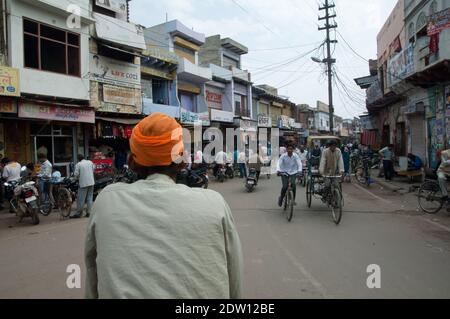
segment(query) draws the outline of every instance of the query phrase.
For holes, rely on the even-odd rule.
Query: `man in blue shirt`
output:
[[[294,195],[294,201],[296,197],[296,180],[297,174],[302,173],[302,165],[300,157],[294,153],[294,145],[288,145],[287,149],[287,153],[283,154],[280,158],[277,165],[277,174],[282,177],[282,186],[281,194],[278,200],[278,205],[281,207],[289,185],[290,180],[292,188]]]
[[[394,175],[394,162],[395,156],[393,150],[393,145],[391,144],[379,151],[379,153],[382,157],[383,161],[383,166],[384,170],[385,178],[387,181],[391,181]]]

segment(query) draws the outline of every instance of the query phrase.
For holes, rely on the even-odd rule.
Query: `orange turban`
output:
[[[180,158],[184,151],[182,128],[174,119],[161,113],[154,113],[147,117],[137,124],[133,130],[130,140],[130,146],[132,154],[136,163],[146,167],[161,166],[168,166]]]

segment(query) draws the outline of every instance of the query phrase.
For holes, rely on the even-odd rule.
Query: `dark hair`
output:
[[[295,147],[292,143],[288,143],[286,147],[287,150],[287,148],[291,148],[295,149]]]
[[[139,180],[147,179],[150,175],[159,174],[167,175],[168,176],[175,180],[179,172],[185,167],[185,163],[181,162],[180,164],[173,163],[168,166],[159,166],[149,167],[143,166],[135,162],[133,156],[130,156],[129,161],[129,166],[132,171],[136,174]]]
[[[5,165],[9,163],[10,162],[9,158],[6,157],[1,160],[1,164]]]
[[[85,159],[84,155],[80,154],[78,154],[78,161],[81,161]]]
[[[337,141],[335,140],[332,140],[328,141],[327,145],[330,147],[333,146],[337,146]]]
[[[34,170],[35,167],[33,163],[29,163],[25,166],[30,170]]]

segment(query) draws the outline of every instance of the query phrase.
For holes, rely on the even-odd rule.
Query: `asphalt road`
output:
[[[296,210],[293,222],[289,223],[275,203],[282,182],[274,176],[270,181],[263,176],[255,192],[250,194],[245,191],[242,180],[227,181],[223,184],[212,183],[210,187],[223,194],[231,206],[242,242],[245,260],[244,297],[251,298],[450,298],[450,218],[446,212],[433,216],[426,216],[417,210],[417,201],[413,195],[398,195],[374,185],[368,190],[353,184],[344,184],[345,210],[341,225],[335,226],[331,218],[331,213],[319,199],[313,199],[313,209],[306,208],[304,189],[299,190]],[[84,285],[82,275],[82,289],[69,289],[66,285],[68,264],[79,264],[83,270],[83,247],[86,219],[61,221],[56,213],[48,217],[41,217],[41,225],[18,224],[15,217],[5,212],[0,212],[0,298],[82,298]],[[368,276],[367,267],[373,264],[379,265],[381,272],[381,289],[368,289],[366,282]]]

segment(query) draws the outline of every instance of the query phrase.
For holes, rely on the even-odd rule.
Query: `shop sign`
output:
[[[141,51],[146,50],[146,44],[144,36],[143,29],[132,23],[119,19],[105,15],[93,12],[93,18],[96,20],[95,27],[96,34],[98,38],[102,39],[115,44],[120,44],[125,47],[127,47]]]
[[[272,118],[270,116],[264,115],[259,115],[258,118],[258,127],[264,127],[268,128],[272,127]]]
[[[373,118],[370,116],[362,116],[360,117],[361,127],[365,130],[374,130],[375,128],[373,124]]]
[[[208,88],[205,93],[206,97],[205,98],[207,102],[208,106],[208,107],[213,108],[222,109],[222,92],[219,90]]]
[[[3,66],[0,66],[0,96],[12,96],[19,97],[20,95],[19,69],[11,68]]]
[[[90,57],[90,76],[92,80],[116,86],[124,86],[132,88],[141,88],[141,77],[140,66],[130,63],[122,62],[99,55],[91,54]]]
[[[184,109],[181,109],[180,120],[181,124],[198,125],[200,124],[204,126],[210,126],[209,113],[196,113],[188,111]]]
[[[135,97],[136,97],[134,89],[127,88],[108,85],[103,85],[103,98],[104,102],[118,104],[135,106],[136,102]]]
[[[0,113],[17,113],[17,102],[11,99],[3,99],[5,100],[0,100]]]
[[[428,17],[428,26],[427,30],[428,36],[431,36],[439,33],[445,29],[450,28],[450,8],[447,8]]]
[[[294,122],[290,124],[291,128],[299,130],[302,129],[302,124],[300,123]]]
[[[211,121],[222,122],[229,123],[233,123],[234,121],[234,116],[232,112],[228,112],[214,109],[211,109]]]
[[[23,102],[19,106],[19,112],[18,114],[19,118],[27,118],[48,120],[57,121],[77,122],[84,123],[95,123],[95,110],[90,110],[78,108],[61,107],[53,105],[41,105],[30,103]]]
[[[285,129],[289,129],[291,128],[289,124],[289,119],[291,119],[287,116],[281,115],[279,118],[279,128]]]
[[[96,0],[96,5],[121,14],[126,14],[127,12],[127,7],[126,0]]]
[[[411,74],[414,73],[415,68],[414,63],[414,48],[411,43],[407,48],[392,58],[388,63],[388,85],[391,86],[399,82],[404,79]]]
[[[425,111],[425,107],[423,103],[419,103],[407,106],[406,106],[402,108],[402,113],[409,115],[419,113],[424,113]]]
[[[242,131],[253,132],[257,132],[257,127],[258,123],[254,121],[248,120],[239,119],[235,119],[235,125],[237,125],[240,129]]]

